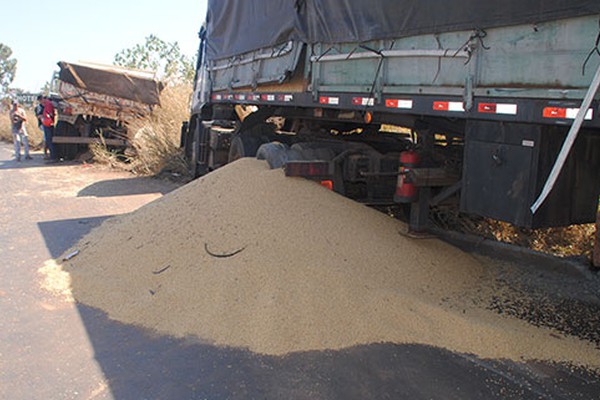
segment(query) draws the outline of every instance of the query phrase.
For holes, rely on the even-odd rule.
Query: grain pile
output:
[[[216,345],[242,347],[261,353],[278,355],[296,351],[338,349],[356,345],[382,342],[427,344],[483,357],[566,361],[600,367],[600,352],[590,343],[558,335],[552,330],[534,327],[516,319],[500,316],[479,306],[470,293],[481,292],[480,279],[486,272],[474,258],[438,240],[414,240],[401,235],[401,223],[367,207],[357,204],[306,180],[284,177],[281,170],[270,170],[262,161],[242,159],[189,184],[127,215],[111,219],[84,238],[75,248],[80,253],[62,266],[71,274],[72,288],[77,301],[106,311],[111,318],[179,337],[192,335]]]

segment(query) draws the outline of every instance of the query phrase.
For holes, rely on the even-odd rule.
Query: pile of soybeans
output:
[[[178,337],[193,336],[215,345],[246,348],[257,353],[280,355],[300,351],[334,349],[373,343],[419,343],[490,358],[551,360],[600,367],[600,351],[591,343],[563,335],[549,329],[534,327],[520,320],[496,314],[477,304],[487,291],[481,282],[486,269],[472,256],[436,239],[413,239],[400,234],[406,229],[402,223],[379,212],[342,197],[313,182],[299,178],[286,178],[281,170],[270,170],[265,162],[252,159],[241,159],[188,184],[132,213],[110,219],[81,240],[69,253],[79,252],[61,267],[70,274],[72,292],[77,301],[105,311],[110,318]]]

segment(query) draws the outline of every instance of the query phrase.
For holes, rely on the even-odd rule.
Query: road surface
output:
[[[129,212],[176,188],[176,184],[147,178],[138,178],[92,166],[74,163],[44,164],[37,153],[32,161],[18,163],[11,158],[11,145],[0,143],[0,181],[3,188],[0,198],[0,308],[0,399],[382,399],[597,399],[600,394],[600,378],[589,371],[539,363],[518,363],[502,360],[482,360],[472,355],[456,354],[443,349],[419,345],[374,344],[334,351],[295,353],[280,357],[257,355],[242,349],[215,347],[192,338],[178,339],[156,334],[109,320],[103,312],[72,302],[67,302],[42,289],[40,269],[49,261],[58,257],[94,227],[113,215]]]

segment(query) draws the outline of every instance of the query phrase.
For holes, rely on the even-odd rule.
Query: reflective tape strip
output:
[[[278,101],[288,102],[293,101],[293,95],[289,94],[285,94],[281,95],[278,95],[277,98]]]
[[[262,100],[265,101],[275,101],[275,95],[269,94],[263,94],[261,97]]]
[[[402,99],[387,99],[386,102],[386,107],[389,108],[408,109],[412,109],[413,107],[413,102],[412,100]]]
[[[212,98],[214,101],[229,100],[233,100],[234,98],[235,97],[231,94],[226,95],[220,94],[214,94],[213,93]]]
[[[575,119],[580,108],[549,107],[545,107],[543,113],[544,118],[556,118]],[[584,120],[591,120],[594,116],[594,111],[590,108],[585,114]]]
[[[235,97],[236,100],[240,100],[242,101],[246,100],[246,95],[244,94],[236,94]]]
[[[248,99],[252,101],[258,101],[260,100],[260,96],[255,94],[252,94],[248,96]]]
[[[355,97],[352,99],[352,103],[353,105],[366,106],[373,106],[374,104],[374,98],[362,97]]]
[[[320,105],[321,104],[334,105],[339,105],[339,97],[335,97],[321,96],[319,100]]]
[[[546,118],[572,119],[575,119],[578,112],[579,112],[579,108],[573,108],[551,107],[545,107],[543,110],[543,117]],[[591,120],[593,117],[593,109],[588,109],[584,118],[586,120]]]
[[[439,101],[435,101],[433,104],[433,110],[440,111],[462,112],[464,112],[464,106],[462,102],[455,102]]]
[[[508,103],[480,103],[478,106],[478,111],[481,113],[499,114],[510,115],[517,115],[517,105]]]
[[[566,118],[571,119],[575,119],[579,110],[579,108],[567,108],[566,117]],[[593,110],[589,108],[585,115],[584,119],[587,120],[591,120],[593,117]]]

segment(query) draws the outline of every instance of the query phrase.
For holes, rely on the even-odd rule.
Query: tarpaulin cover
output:
[[[309,43],[329,43],[362,42],[378,39],[397,38],[420,34],[476,29],[482,29],[528,23],[539,23],[552,20],[578,16],[600,14],[600,0],[506,0],[496,1],[474,0],[208,0],[207,27],[207,57],[212,60],[228,57],[294,40]]]
[[[132,71],[129,73],[122,68],[110,68],[110,66],[104,66],[98,67],[61,61],[58,64],[60,68],[59,79],[80,88],[88,91],[121,98],[131,100],[150,105],[160,104],[159,97],[163,87],[162,82],[145,76],[137,71]]]

